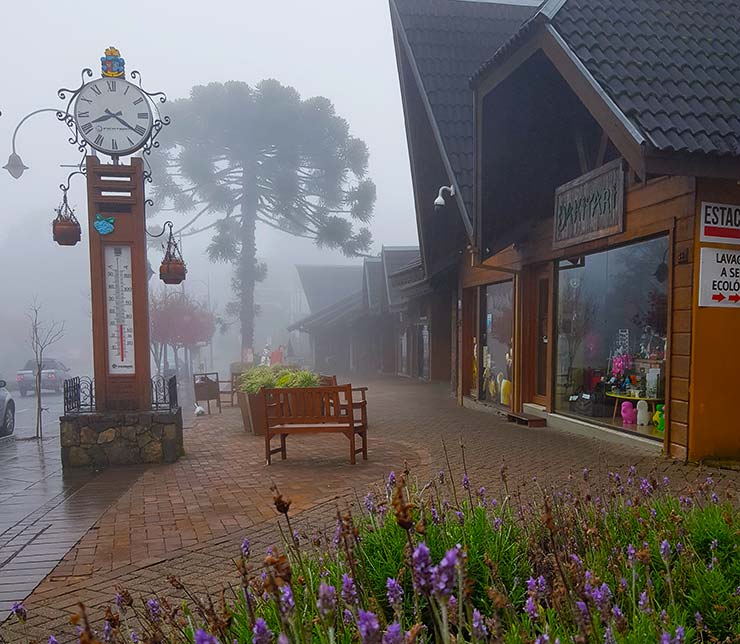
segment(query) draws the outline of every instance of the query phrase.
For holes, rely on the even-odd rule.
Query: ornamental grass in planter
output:
[[[255,367],[243,373],[239,382],[239,391],[237,396],[242,416],[245,431],[250,431],[258,435],[263,435],[266,421],[264,417],[264,408],[262,388],[310,387],[319,385],[319,377],[311,371],[283,365],[277,365],[272,367],[264,366]]]
[[[465,473],[461,484],[443,472],[420,488],[408,472],[389,478],[366,496],[355,514],[338,514],[335,531],[329,534],[304,534],[291,522],[290,503],[275,490],[274,506],[282,516],[284,544],[259,553],[245,538],[234,560],[241,584],[234,587],[210,589],[210,597],[170,576],[174,598],[135,596],[121,588],[99,627],[88,624],[84,610],[74,620],[81,632],[78,641],[248,644],[303,642],[382,644],[488,642],[534,644],[740,642],[740,515],[734,498],[719,499],[709,478],[688,496],[673,496],[668,480],[639,476],[633,467],[593,485],[589,471],[567,487],[537,489],[535,498],[523,499],[518,491],[509,495],[505,469],[501,469],[502,495],[493,498],[483,487],[475,491]],[[25,620],[25,608],[17,606],[14,615]]]

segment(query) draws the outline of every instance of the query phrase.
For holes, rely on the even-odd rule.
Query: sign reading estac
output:
[[[700,240],[704,242],[710,242],[736,244],[740,244],[740,205],[734,205],[706,202],[702,202],[700,217]]]
[[[740,251],[711,248],[703,247],[701,251],[700,260],[700,274],[699,307],[727,307],[740,308]]]

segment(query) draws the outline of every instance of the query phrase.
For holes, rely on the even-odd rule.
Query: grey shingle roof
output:
[[[509,5],[490,2],[476,2],[460,0],[393,0],[397,9],[435,119],[449,160],[456,177],[466,207],[472,214],[474,168],[473,161],[473,96],[468,80],[478,67],[534,13],[535,7]]]
[[[328,329],[357,318],[364,311],[363,300],[363,292],[360,290],[322,309],[317,311],[302,319],[297,321],[288,327],[288,331],[299,330],[311,333]]]
[[[364,282],[363,286],[366,306],[372,311],[377,311],[381,309],[385,298],[385,292],[384,277],[382,260],[379,256],[378,258],[366,258],[364,264]]]
[[[363,265],[297,265],[296,268],[298,272],[311,313],[320,311],[333,304],[362,289]]]
[[[625,115],[656,149],[663,152],[695,153],[722,156],[740,156],[740,37],[740,2],[736,0],[566,0],[551,19],[552,25],[594,78]],[[495,66],[533,30],[550,17],[540,13],[504,44],[473,76],[474,82]]]
[[[554,17],[554,26],[592,74],[625,114],[642,130],[658,149],[663,151],[729,155],[740,155],[740,2],[736,0],[568,0]]]
[[[391,283],[389,277],[403,268],[420,258],[420,252],[418,247],[384,247],[382,250],[382,256],[385,281],[387,292],[387,303],[389,308],[392,309],[403,303],[405,298],[398,287]]]

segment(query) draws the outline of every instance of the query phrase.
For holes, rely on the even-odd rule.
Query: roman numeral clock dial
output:
[[[87,84],[81,89],[74,106],[74,118],[80,135],[94,149],[111,156],[117,157],[131,154],[144,146],[150,136],[153,125],[153,116],[149,101],[143,92],[135,85],[121,78],[101,78]]]

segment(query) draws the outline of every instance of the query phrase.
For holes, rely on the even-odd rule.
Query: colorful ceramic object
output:
[[[650,422],[650,418],[647,401],[641,400],[637,402],[637,426],[647,426]]]
[[[621,408],[621,414],[623,421],[623,425],[635,425],[637,418],[637,412],[635,408],[630,401],[623,401]]]
[[[120,56],[120,52],[114,47],[108,47],[105,51],[105,55],[101,59],[101,68],[102,76],[105,77],[119,78],[125,76],[125,60]]]
[[[115,217],[103,217],[99,214],[96,214],[96,220],[93,225],[97,232],[101,235],[107,235],[111,234],[114,230],[115,224]]]

